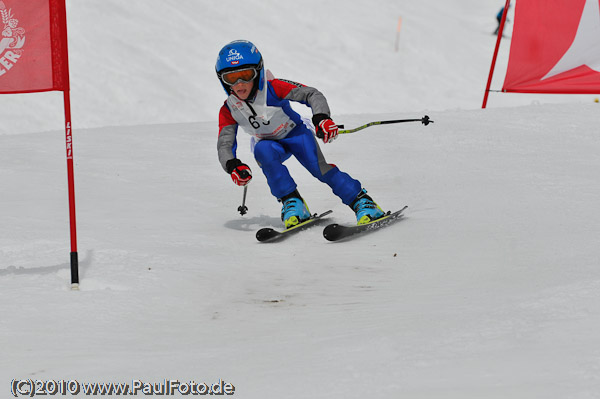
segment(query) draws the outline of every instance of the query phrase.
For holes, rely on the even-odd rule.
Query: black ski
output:
[[[393,213],[389,211],[382,217],[367,224],[361,225],[346,226],[337,224],[331,224],[325,227],[323,231],[323,236],[330,241],[338,241],[356,234],[364,232],[371,231],[378,229],[396,221],[403,217],[403,211],[409,206],[404,206],[403,208]]]
[[[332,213],[332,209],[318,215],[314,214],[307,220],[297,225],[287,229],[280,231],[270,228],[263,228],[257,231],[256,236],[257,240],[261,242],[270,242],[279,240],[289,236],[293,234],[306,229],[311,226],[316,224],[321,221],[323,217]]]

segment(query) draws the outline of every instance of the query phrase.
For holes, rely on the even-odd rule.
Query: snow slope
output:
[[[259,245],[252,236],[260,226],[279,226],[278,205],[270,196],[260,173],[248,189],[248,215],[237,215],[242,190],[231,184],[215,162],[213,124],[206,123],[89,129],[78,134],[77,171],[81,292],[69,292],[68,237],[64,170],[59,132],[1,137],[3,193],[0,279],[3,308],[2,335],[2,379],[5,385],[12,378],[74,378],[83,381],[158,381],[168,378],[232,382],[242,398],[277,397],[434,397],[596,397],[598,390],[599,271],[598,158],[600,143],[594,129],[597,106],[550,105],[487,110],[436,112],[434,125],[387,125],[342,137],[324,149],[328,158],[359,178],[385,209],[410,204],[406,219],[380,232],[337,244],[325,242],[318,227],[277,245]],[[312,210],[334,209],[331,221],[350,222],[353,214],[294,162],[289,163]],[[359,124],[364,117],[354,116],[342,122]]]
[[[463,1],[459,4],[380,1],[380,9],[355,2],[306,3],[302,8],[275,1],[247,2],[249,16],[223,34],[223,21],[234,18],[230,7],[203,2],[146,1],[70,3],[70,15],[71,48],[74,109],[77,204],[81,291],[69,291],[69,238],[63,122],[40,122],[27,113],[36,96],[10,96],[13,109],[3,107],[3,121],[30,121],[0,136],[0,221],[0,389],[8,396],[12,379],[75,379],[81,382],[160,382],[166,379],[212,383],[222,379],[234,385],[236,398],[600,398],[600,310],[600,249],[598,104],[568,96],[562,104],[516,104],[526,98],[513,96],[515,107],[498,107],[500,95],[492,96],[489,110],[478,110],[482,95],[475,57],[461,59],[451,52],[463,46],[465,57],[479,46],[492,54],[495,2]],[[258,244],[252,236],[260,226],[280,226],[279,209],[248,149],[248,136],[240,135],[240,156],[252,166],[255,178],[248,190],[248,215],[237,214],[243,191],[232,184],[215,159],[216,111],[224,96],[211,71],[215,53],[223,42],[244,35],[261,46],[273,72],[324,88],[339,122],[351,127],[375,120],[430,116],[436,123],[374,126],[322,147],[327,159],[359,179],[382,207],[392,209],[408,203],[407,217],[393,226],[348,242],[328,243],[316,227],[279,244]],[[351,223],[354,214],[292,159],[288,164],[313,212],[332,208],[331,222]],[[374,61],[368,71],[341,60],[357,45]],[[392,53],[397,14],[405,15],[401,54]],[[180,25],[194,28],[204,48],[195,47],[174,29]],[[277,30],[294,22],[305,24],[304,35]],[[310,54],[293,61],[285,57],[291,47]],[[474,39],[451,45],[450,34],[470,35]],[[117,69],[108,53],[134,69]],[[275,21],[261,30],[245,21]],[[59,93],[45,93],[44,98],[61,104]],[[392,94],[382,78],[395,79]],[[337,71],[333,79],[322,71]],[[82,77],[96,73],[97,81]],[[156,62],[146,62],[151,52]]]

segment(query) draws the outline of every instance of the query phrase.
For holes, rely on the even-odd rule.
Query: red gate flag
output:
[[[18,93],[37,92],[54,90],[65,91],[69,90],[65,0],[0,0],[0,11],[2,32],[0,36],[0,93]]]
[[[0,93],[19,93],[38,92],[55,90],[62,91],[64,100],[68,188],[71,244],[71,289],[78,289],[79,283],[75,204],[74,172],[71,124],[70,96],[66,13],[65,0],[0,0],[0,25],[2,29],[0,37]]]
[[[512,39],[507,72],[502,91],[513,92],[581,94],[600,94],[600,0],[519,0],[516,4]]]

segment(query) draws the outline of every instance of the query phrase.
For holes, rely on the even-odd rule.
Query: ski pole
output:
[[[238,211],[242,216],[247,213],[248,209],[245,205],[247,190],[247,185],[244,186],[243,196],[242,205],[238,207]]]
[[[343,130],[338,131],[338,134],[343,134],[352,133],[366,128],[371,126],[378,125],[389,124],[409,122],[421,122],[425,125],[428,125],[430,123],[434,123],[434,121],[429,119],[429,116],[425,115],[423,118],[417,119],[409,119],[393,120],[379,121],[371,122],[353,129]],[[338,128],[343,129],[345,125],[338,125]]]

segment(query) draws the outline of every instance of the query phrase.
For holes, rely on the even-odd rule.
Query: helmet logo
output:
[[[239,60],[243,60],[243,56],[235,49],[231,49],[229,52],[228,56],[226,58],[226,62],[236,64],[240,63],[239,62]]]

